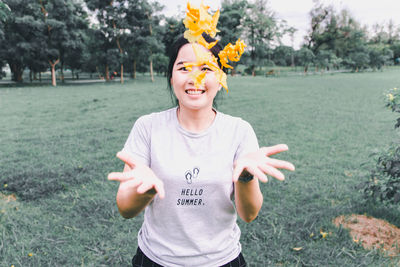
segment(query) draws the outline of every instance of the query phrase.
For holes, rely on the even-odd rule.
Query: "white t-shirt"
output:
[[[233,163],[241,155],[255,151],[259,148],[257,138],[250,124],[240,118],[234,117],[218,112],[211,126],[202,133],[191,133],[181,127],[177,118],[177,107],[165,111],[142,116],[135,123],[123,149],[137,159],[149,166],[164,183],[165,193],[165,199],[160,199],[157,194],[152,202],[145,208],[144,221],[138,235],[138,244],[145,255],[158,264],[169,267],[182,266],[190,266],[213,267],[225,264],[236,258],[241,251],[240,238],[240,230],[236,222],[237,217],[233,199],[234,195],[232,177]]]

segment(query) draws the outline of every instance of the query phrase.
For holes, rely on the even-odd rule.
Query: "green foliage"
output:
[[[302,47],[298,52],[297,50],[296,57],[299,65],[300,65],[304,67],[304,72],[307,72],[310,65],[313,61],[315,57],[314,53],[309,49],[306,47]]]
[[[385,203],[395,204],[400,203],[400,145],[392,145],[389,150],[382,154],[378,157],[376,167],[372,171],[368,181],[364,185],[362,190],[366,198],[375,201],[379,201]],[[400,113],[400,91],[396,88],[392,88],[386,96],[387,106],[394,112]],[[396,128],[400,127],[400,118],[398,118],[395,127]]]

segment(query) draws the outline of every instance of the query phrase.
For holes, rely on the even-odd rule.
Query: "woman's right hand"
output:
[[[113,172],[108,174],[108,180],[111,180],[120,182],[120,186],[119,190],[124,191],[130,191],[136,189],[138,194],[149,194],[154,195],[158,193],[161,199],[165,197],[165,192],[163,183],[154,173],[149,167],[139,162],[131,157],[128,153],[122,151],[117,153],[117,157],[123,161],[130,168],[126,171],[122,172]]]

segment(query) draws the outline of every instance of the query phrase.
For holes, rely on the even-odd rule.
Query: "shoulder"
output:
[[[234,128],[236,132],[237,131],[247,131],[251,129],[252,131],[252,127],[250,123],[239,117],[232,116],[218,111],[218,112],[220,119],[220,125],[222,125],[224,127],[230,128]]]
[[[135,125],[142,127],[148,128],[158,124],[168,123],[169,121],[173,120],[174,117],[173,117],[176,113],[176,108],[172,108],[170,109],[158,112],[155,112],[141,116],[136,120]]]

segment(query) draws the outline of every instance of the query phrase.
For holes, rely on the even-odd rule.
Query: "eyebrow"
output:
[[[188,61],[181,61],[176,64],[177,65],[178,65],[186,63]]]

